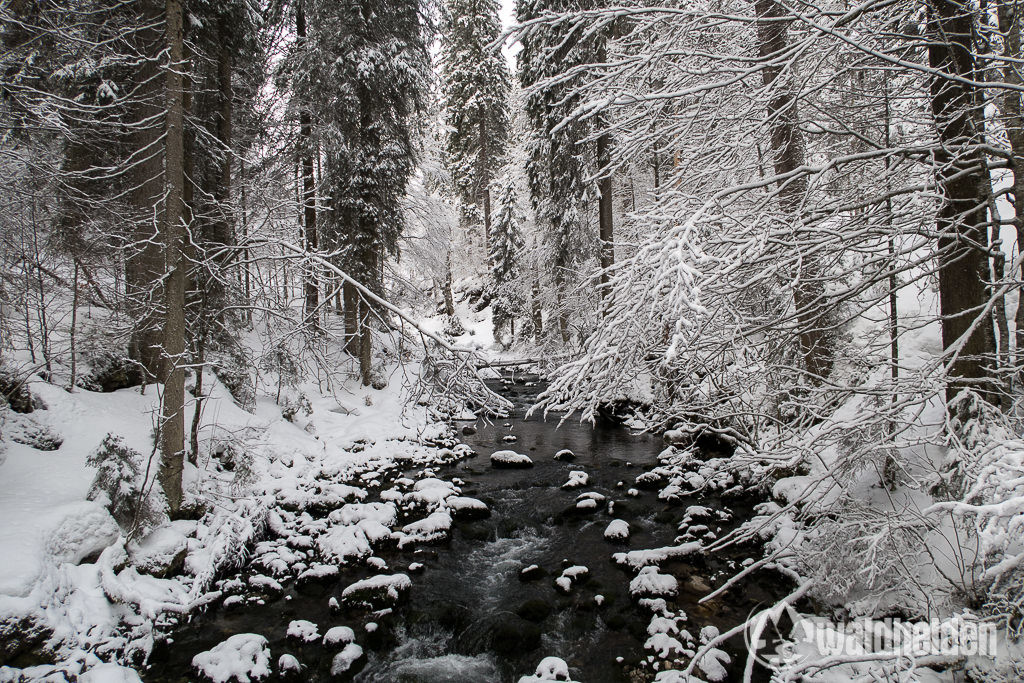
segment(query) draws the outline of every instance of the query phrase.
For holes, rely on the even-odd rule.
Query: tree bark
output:
[[[132,141],[135,155],[131,183],[133,187],[131,198],[136,213],[131,232],[132,243],[127,246],[125,254],[125,292],[130,315],[135,322],[129,342],[129,356],[145,370],[147,382],[161,377],[161,333],[160,308],[163,296],[162,281],[164,261],[158,211],[163,195],[163,157],[159,140],[164,131],[158,123],[162,109],[165,84],[162,79],[158,58],[165,46],[165,36],[158,30],[163,9],[157,0],[149,0],[141,5],[139,24],[144,27],[134,34],[134,47],[142,60],[136,71],[137,97],[133,109]]]
[[[954,78],[937,75],[930,78],[931,106],[941,146],[935,153],[937,178],[945,196],[937,217],[939,292],[943,349],[957,354],[950,364],[946,395],[948,403],[962,389],[971,387],[990,399],[992,375],[990,365],[994,344],[992,327],[987,320],[977,321],[986,302],[986,280],[990,271],[986,248],[984,164],[978,151],[966,147],[978,142],[977,99],[974,87],[954,77],[974,79],[975,67],[972,46],[972,11],[952,0],[930,0],[928,10],[930,40],[928,50],[929,66]]]
[[[300,143],[302,186],[302,201],[304,217],[304,229],[306,249],[311,253],[317,251],[318,245],[315,176],[314,175],[312,117],[308,109],[302,108],[300,112]],[[315,323],[315,317],[318,306],[318,288],[316,269],[311,263],[305,276],[305,313],[308,320]],[[304,48],[306,41],[306,20],[302,0],[299,0],[296,11],[296,29],[299,46]]]
[[[771,128],[771,145],[775,160],[774,166],[776,174],[790,174],[805,164],[805,150],[803,136],[798,125],[798,104],[792,86],[783,81],[782,56],[789,46],[786,13],[777,0],[755,0],[759,54],[765,65],[762,70],[763,83],[770,94],[767,113]],[[800,350],[805,369],[816,384],[830,372],[834,361],[830,332],[825,316],[826,304],[822,268],[813,254],[805,253],[800,257],[799,265],[792,274],[794,283],[792,290]],[[792,225],[795,245],[799,248],[802,210],[808,187],[805,176],[795,176],[780,184],[777,197],[783,216]]]
[[[161,457],[159,480],[166,496],[170,515],[175,516],[179,511],[183,500],[182,479],[184,456],[185,298],[186,274],[182,254],[185,233],[183,192],[184,186],[184,113],[182,68],[183,64],[183,33],[181,0],[166,0],[166,44],[170,61],[166,72],[166,117],[164,159],[166,204],[162,223],[166,263],[165,318],[163,337],[163,369],[164,387],[161,432]]]
[[[359,356],[359,315],[358,311],[359,303],[359,296],[355,286],[348,282],[344,282],[343,289],[345,332],[346,339],[345,346],[346,352],[353,357]]]

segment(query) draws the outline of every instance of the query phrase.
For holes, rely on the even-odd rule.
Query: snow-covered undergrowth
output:
[[[210,601],[242,599],[218,578],[255,557],[267,568],[264,577],[250,580],[252,592],[279,590],[284,576],[311,581],[337,572],[337,563],[367,559],[378,542],[423,542],[443,536],[453,516],[487,514],[481,502],[457,496],[457,487],[434,489],[421,480],[405,492],[399,481],[389,502],[361,504],[369,489],[383,486],[390,471],[454,461],[469,454],[465,448],[454,448],[449,428],[435,417],[431,406],[413,403],[417,363],[389,367],[386,353],[381,367],[390,368],[391,380],[384,389],[364,387],[340,374],[311,382],[304,371],[290,376],[267,365],[247,392],[225,385],[213,371],[203,373],[203,411],[198,426],[198,458],[185,471],[186,518],[143,525],[130,504],[136,495],[152,495],[159,457],[153,445],[153,425],[159,413],[159,385],[100,393],[78,388],[71,392],[33,376],[26,385],[40,407],[28,414],[3,409],[3,459],[0,463],[0,548],[0,656],[0,680],[41,677],[61,670],[77,675],[107,663],[139,666],[145,661],[161,629]],[[120,467],[107,472],[108,492],[93,494],[98,452],[114,452],[139,461],[139,469]],[[256,335],[249,336],[254,357],[266,356]]]

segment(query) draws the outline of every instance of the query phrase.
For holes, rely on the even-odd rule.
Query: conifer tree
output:
[[[501,23],[498,15],[499,5],[495,0],[449,0],[442,38],[442,65],[445,88],[446,122],[448,126],[447,152],[451,175],[462,206],[463,219],[469,225],[483,224],[485,247],[489,247],[491,232],[491,185],[498,170],[507,141],[509,126],[509,95],[511,75],[503,55],[494,46],[501,33]]]
[[[507,324],[509,331],[509,342],[515,336],[514,320],[522,307],[522,296],[517,285],[520,273],[519,257],[524,245],[521,225],[523,220],[518,206],[519,198],[512,169],[507,167],[495,185],[497,195],[496,210],[490,245],[491,278],[494,295],[492,303],[494,334],[497,340]]]

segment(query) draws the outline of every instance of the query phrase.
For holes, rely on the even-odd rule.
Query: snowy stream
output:
[[[256,604],[212,607],[173,630],[170,643],[158,643],[143,678],[148,681],[195,681],[191,658],[238,632],[265,635],[275,663],[282,654],[292,654],[306,668],[294,680],[329,680],[334,650],[315,640],[307,644],[285,635],[291,621],[301,619],[318,624],[321,633],[334,626],[351,626],[365,655],[353,680],[369,682],[510,682],[533,672],[541,658],[553,654],[566,660],[574,679],[588,682],[650,680],[652,669],[640,676],[637,667],[651,652],[643,650],[651,614],[628,593],[632,573],[610,561],[614,552],[672,545],[687,506],[700,505],[727,513],[704,522],[718,537],[748,518],[757,499],[685,498],[682,503],[665,504],[654,490],[631,490],[638,475],[656,466],[665,442],[657,437],[631,434],[625,427],[599,424],[596,429],[572,419],[556,429],[558,418],[522,417],[536,391],[536,376],[503,383],[500,390],[517,405],[513,418],[475,423],[476,433],[460,437],[479,454],[457,463],[436,468],[436,477],[458,483],[464,496],[480,499],[490,507],[490,516],[477,520],[456,520],[446,543],[383,548],[374,553],[388,565],[376,571],[358,563],[347,565],[328,582],[284,583],[284,592]],[[708,624],[726,630],[744,619],[754,607],[785,594],[786,588],[775,574],[757,575],[703,606],[697,600],[738,570],[745,557],[758,556],[757,549],[746,548],[712,558],[696,555],[661,563],[662,571],[677,578],[680,592],[672,602],[687,614],[686,628],[695,634]],[[351,583],[380,571],[409,574],[412,582],[407,598],[388,613],[333,608],[328,602]],[[503,448],[529,455],[535,466],[528,469],[494,469],[488,455]],[[567,566],[586,566],[590,575],[564,592],[554,582]],[[625,519],[631,532],[628,541],[616,543],[604,538],[611,519]],[[588,491],[608,498],[594,509],[576,509],[577,496]],[[573,470],[587,473],[588,483],[575,489],[563,489]],[[743,670],[742,640],[734,644],[732,674]],[[555,460],[554,454],[568,448],[577,456],[571,461]],[[520,571],[536,564],[538,577],[525,581]],[[420,469],[404,473],[414,479]]]

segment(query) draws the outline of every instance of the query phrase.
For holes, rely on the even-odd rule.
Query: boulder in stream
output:
[[[513,469],[518,468],[528,468],[533,467],[534,463],[529,456],[509,450],[500,450],[493,453],[490,457],[492,467]]]
[[[407,594],[412,582],[406,574],[382,575],[370,577],[352,584],[345,588],[341,597],[341,602],[346,606],[378,609],[395,605]]]

